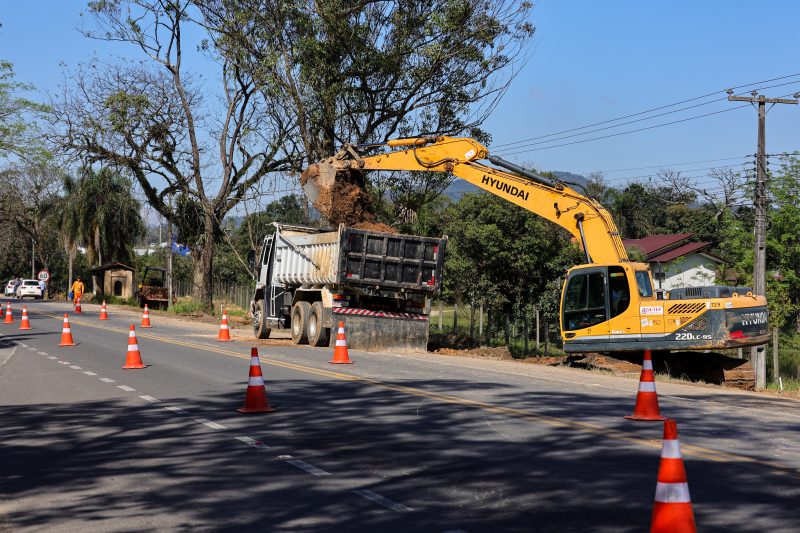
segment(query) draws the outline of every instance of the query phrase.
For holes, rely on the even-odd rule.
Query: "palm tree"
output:
[[[133,257],[133,245],[135,240],[145,232],[144,224],[140,214],[140,204],[133,196],[131,190],[132,182],[112,169],[102,167],[98,172],[91,168],[84,168],[77,179],[65,178],[66,205],[63,211],[63,224],[64,244],[70,258],[70,265],[78,242],[82,242],[86,247],[88,264],[93,265],[116,261],[130,263]]]

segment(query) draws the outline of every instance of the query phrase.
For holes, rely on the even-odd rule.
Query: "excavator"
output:
[[[651,350],[655,361],[658,355],[679,354],[677,361],[693,358],[702,359],[702,379],[750,389],[755,383],[752,367],[746,359],[728,357],[721,351],[766,344],[768,339],[768,315],[766,298],[742,287],[718,286],[674,288],[668,291],[656,290],[647,264],[630,260],[612,216],[598,201],[577,190],[582,186],[551,179],[489,154],[488,149],[474,139],[442,136],[393,139],[381,144],[346,145],[334,156],[309,166],[301,175],[300,182],[309,200],[328,219],[336,215],[334,201],[338,195],[363,185],[365,173],[373,171],[406,171],[447,172],[525,209],[566,229],[585,252],[585,264],[574,266],[567,271],[562,290],[560,306],[560,327],[564,350],[569,354],[600,353],[640,363],[642,350]]]

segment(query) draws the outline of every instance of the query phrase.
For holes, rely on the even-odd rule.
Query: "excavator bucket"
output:
[[[314,207],[331,223],[336,225],[340,224],[351,225],[373,221],[375,217],[372,207],[372,201],[365,188],[365,179],[362,172],[352,169],[338,169],[331,163],[324,161],[310,165],[301,175],[300,182],[305,194]]]

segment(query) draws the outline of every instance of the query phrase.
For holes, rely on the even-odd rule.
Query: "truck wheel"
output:
[[[307,330],[307,323],[311,305],[307,302],[302,301],[293,305],[291,313],[291,329],[293,342],[296,344],[304,344],[308,343]]]
[[[323,307],[321,302],[314,302],[311,306],[307,322],[307,335],[309,344],[316,347],[327,346],[328,342],[330,329],[323,327]]]
[[[254,328],[254,336],[258,339],[268,339],[272,330],[267,325],[266,319],[265,304],[265,300],[259,300],[256,306],[256,310],[253,318]]]

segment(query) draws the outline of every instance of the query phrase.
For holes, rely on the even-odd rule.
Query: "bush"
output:
[[[203,310],[203,304],[189,297],[184,297],[179,299],[176,303],[169,307],[169,312],[182,315],[195,315],[202,314]]]

